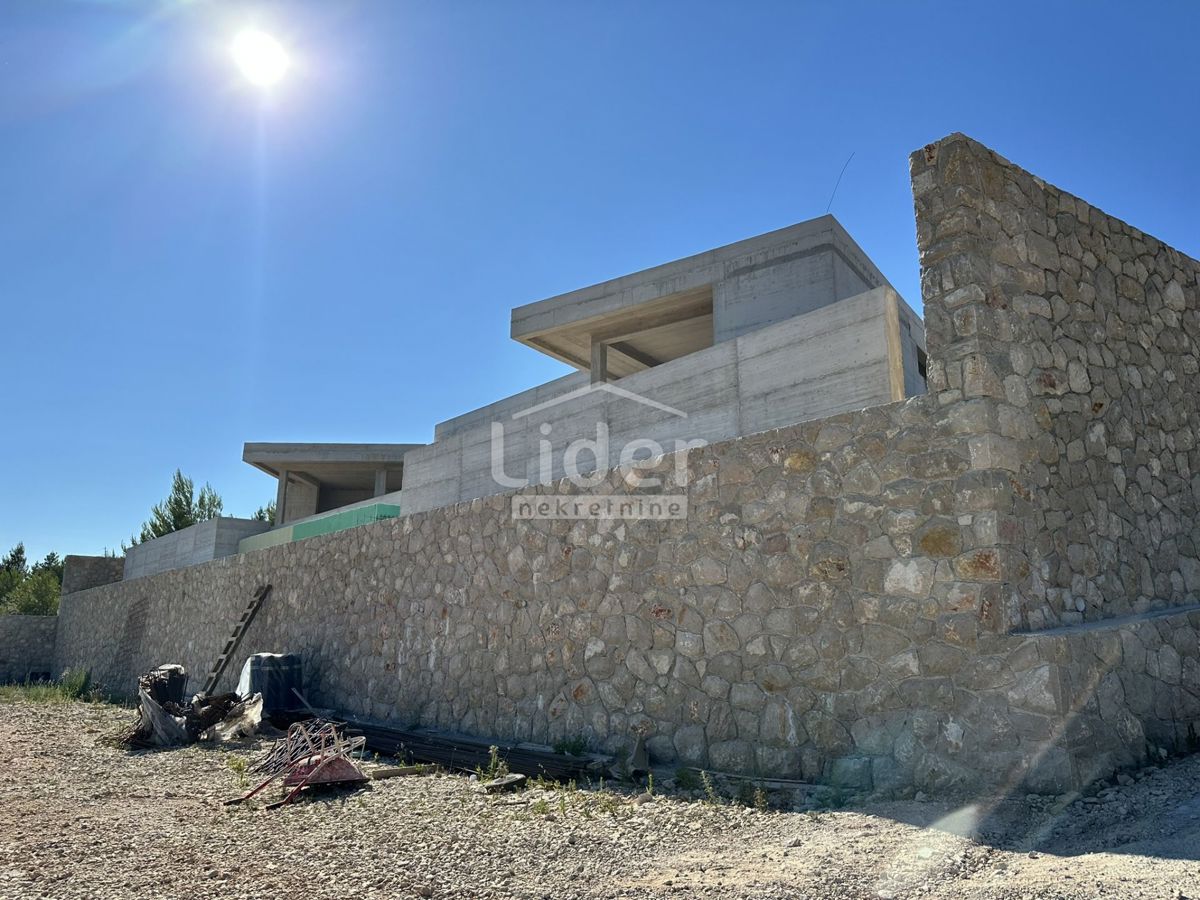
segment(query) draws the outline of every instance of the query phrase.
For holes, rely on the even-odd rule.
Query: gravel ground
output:
[[[271,812],[256,804],[224,808],[219,801],[242,792],[237,760],[255,756],[255,745],[131,754],[111,746],[105,737],[133,718],[131,711],[107,705],[0,703],[0,898],[163,897],[258,897],[667,898],[1156,898],[1200,900],[1200,756],[1175,761],[1084,798],[1021,798],[990,804],[917,802],[866,803],[841,811],[779,812],[708,802],[660,790],[651,797],[618,790],[533,788],[518,794],[486,796],[464,775],[394,777],[358,791],[333,792]]]

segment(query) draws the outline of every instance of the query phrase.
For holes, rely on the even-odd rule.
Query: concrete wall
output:
[[[993,452],[1019,462],[1008,556],[1010,625],[1032,629],[1097,620],[1195,602],[1200,590],[1200,447],[1196,446],[1200,407],[1200,263],[1083,201],[1044,182],[960,134],[912,156],[931,357],[930,388],[945,402],[972,397],[993,416]]]
[[[452,418],[436,425],[434,433],[435,441],[440,441],[473,426],[486,425],[495,420],[509,417],[513,414],[584,387],[590,383],[590,372],[581,371],[570,374]]]
[[[917,346],[924,347],[919,319],[890,288],[880,288],[749,333],[710,348],[615,381],[612,386],[685,413],[680,415],[643,403],[627,394],[590,390],[586,374],[565,378],[468,414],[438,428],[436,443],[406,453],[402,509],[410,513],[512,489],[492,476],[493,421],[502,424],[506,476],[542,483],[563,476],[563,451],[573,440],[596,439],[598,422],[609,428],[608,454],[601,468],[614,467],[628,441],[650,439],[668,449],[690,440],[714,441],[898,399],[907,385],[919,394],[924,382],[915,374]],[[550,476],[542,477],[541,444],[545,440],[552,446]],[[909,351],[889,346],[889,327],[896,341],[905,341]],[[899,372],[905,358],[913,372]],[[548,434],[541,431],[544,424],[553,426]],[[525,412],[546,405],[531,416]]]
[[[836,223],[831,221],[825,240],[811,248],[777,259],[726,267],[722,278],[713,287],[714,342],[724,341],[862,293],[885,284],[869,269],[854,259],[847,245],[852,243]]]
[[[754,329],[807,312],[876,287],[888,286],[887,280],[831,214],[514,309],[512,316],[512,336],[520,341],[548,329],[629,310],[671,296],[703,289],[712,290],[714,303],[714,342],[725,341]]]
[[[287,482],[282,513],[278,516],[280,523],[288,523],[315,515],[319,508],[320,488],[307,482],[292,479]],[[277,498],[277,510],[279,505]]]
[[[52,677],[58,673],[54,668],[56,627],[59,618],[52,616],[0,615],[0,683],[36,680]]]
[[[123,579],[124,557],[67,555],[64,560],[64,564],[61,593],[66,594],[92,587],[119,581]]]
[[[271,527],[265,522],[227,517],[218,517],[133,547],[126,552],[123,571],[125,580],[140,578],[177,568],[195,565],[237,553],[239,542],[245,537],[266,531]]]

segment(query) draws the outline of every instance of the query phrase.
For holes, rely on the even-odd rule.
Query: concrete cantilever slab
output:
[[[330,466],[341,465],[353,466],[368,463],[402,463],[404,453],[423,444],[353,443],[246,442],[244,447],[242,460],[274,475],[280,466],[289,469],[297,468],[299,464]]]
[[[243,460],[278,480],[277,504],[277,524],[283,524],[319,513],[401,490],[405,454],[422,444],[251,442],[244,445]]]
[[[828,215],[513,309],[511,337],[583,370],[592,366],[591,344],[606,343],[611,373],[619,378],[877,287],[891,285],[833,216]]]

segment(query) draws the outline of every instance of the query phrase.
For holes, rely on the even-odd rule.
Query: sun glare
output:
[[[290,61],[286,52],[280,43],[270,35],[257,30],[247,29],[237,34],[232,43],[231,50],[235,62],[246,79],[254,85],[266,88],[275,85],[284,77],[290,65]]]

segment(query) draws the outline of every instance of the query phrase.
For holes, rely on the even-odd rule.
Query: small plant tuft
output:
[[[247,779],[246,775],[248,766],[246,758],[236,754],[230,754],[225,762],[227,766],[237,777],[239,786],[243,788],[247,787]]]
[[[753,802],[754,808],[760,812],[767,812],[769,809],[769,802],[767,793],[763,786],[759,785],[754,789]]]
[[[65,670],[60,681],[60,689],[66,699],[80,699],[87,693],[90,686],[90,670],[76,668]]]
[[[476,766],[475,775],[480,782],[490,781],[508,774],[510,774],[506,762],[500,758],[499,749],[495,744],[489,747],[489,760],[486,770],[481,766]]]
[[[705,802],[710,805],[722,805],[722,800],[716,788],[712,778],[707,771],[701,769],[700,777],[705,796]]]
[[[583,737],[579,736],[561,739],[553,744],[553,748],[556,753],[574,756],[582,756],[586,754],[587,750],[587,742]]]
[[[58,704],[76,701],[93,703],[105,700],[102,690],[91,685],[90,671],[85,669],[67,669],[58,682],[44,681],[27,682],[23,684],[0,686],[0,700],[12,702],[22,701],[41,704]]]

